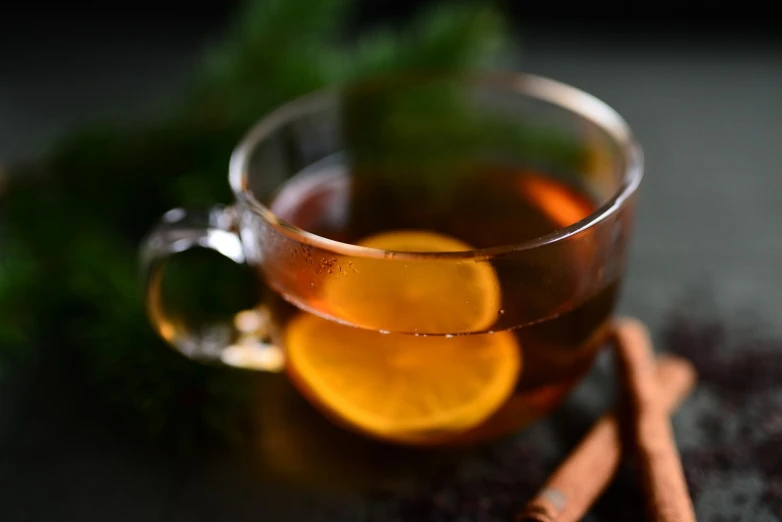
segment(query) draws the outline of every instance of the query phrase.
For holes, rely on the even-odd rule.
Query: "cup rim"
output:
[[[538,237],[514,243],[484,248],[453,252],[395,251],[366,247],[330,239],[297,227],[280,218],[267,207],[258,201],[248,187],[248,159],[256,145],[285,123],[298,116],[302,116],[331,101],[346,85],[338,85],[324,88],[289,101],[258,121],[244,136],[232,153],[229,165],[229,184],[236,200],[254,212],[287,237],[336,254],[365,258],[426,259],[450,259],[478,261],[541,247],[563,241],[596,225],[620,210],[637,189],[643,177],[643,152],[626,121],[610,106],[591,94],[556,80],[528,73],[504,72],[483,73],[459,73],[435,77],[465,83],[469,82],[512,92],[563,108],[594,124],[614,140],[623,156],[625,167],[620,185],[611,198],[580,221]],[[362,84],[368,80],[359,80],[348,85]]]

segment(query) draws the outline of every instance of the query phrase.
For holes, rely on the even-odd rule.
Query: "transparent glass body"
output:
[[[314,94],[279,108],[250,131],[231,157],[229,179],[236,203],[196,215],[179,209],[169,212],[143,247],[150,316],[161,335],[188,357],[253,369],[288,373],[296,389],[337,423],[382,439],[414,444],[482,439],[511,431],[551,411],[589,368],[601,344],[618,295],[632,222],[634,196],[642,176],[642,155],[624,121],[608,106],[586,93],[544,78],[511,74],[473,76],[424,75],[375,79]],[[168,257],[194,247],[210,248],[253,269],[261,289],[258,305],[216,324],[196,322],[173,309],[159,289]],[[417,390],[442,403],[413,419]],[[407,414],[383,397],[397,388]],[[394,409],[393,422],[375,412]]]

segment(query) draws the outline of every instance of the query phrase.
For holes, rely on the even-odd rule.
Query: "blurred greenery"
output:
[[[537,164],[561,171],[571,170],[584,159],[584,145],[555,127],[547,129],[543,123],[527,114],[522,117],[491,87],[477,83],[455,82],[448,78],[435,76],[424,82],[395,82],[390,89],[381,82],[360,82],[343,93],[342,120],[347,152],[356,177],[366,173],[376,179],[384,176],[391,181],[385,188],[430,192],[427,201],[446,198],[448,190],[459,186],[457,176],[472,173],[476,158],[498,158],[533,165]],[[485,103],[490,97],[493,103]]]
[[[501,17],[484,3],[447,4],[421,14],[404,28],[380,28],[345,43],[343,23],[354,2],[347,0],[252,0],[239,11],[223,42],[208,54],[200,71],[163,121],[153,124],[129,126],[105,125],[81,130],[56,145],[47,156],[31,165],[10,166],[10,181],[2,196],[2,254],[0,258],[0,367],[31,353],[33,346],[72,350],[98,396],[131,425],[158,440],[174,442],[179,448],[189,448],[204,438],[225,441],[242,440],[254,391],[251,373],[197,364],[176,353],[155,335],[147,322],[138,274],[137,249],[142,237],[164,211],[175,206],[195,206],[230,201],[225,171],[231,150],[250,125],[273,108],[298,95],[326,85],[358,77],[406,69],[448,70],[469,69],[490,64],[508,46]],[[192,273],[182,272],[182,280],[194,281],[199,269],[195,266]]]

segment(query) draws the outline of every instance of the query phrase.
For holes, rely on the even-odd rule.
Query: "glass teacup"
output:
[[[642,155],[624,121],[608,106],[584,92],[548,79],[522,74],[486,74],[479,76],[414,75],[368,80],[310,95],[281,107],[258,123],[234,151],[228,171],[235,204],[195,214],[180,209],[170,210],[143,246],[150,318],[160,334],[187,357],[240,367],[287,374],[297,390],[337,424],[372,437],[401,444],[426,445],[479,440],[513,431],[549,413],[588,370],[603,342],[620,286],[631,227],[634,195],[642,177]],[[204,324],[174,311],[160,290],[166,263],[171,254],[198,247],[212,249],[251,268],[261,289],[259,303],[221,322]],[[192,281],[201,286],[219,281]]]

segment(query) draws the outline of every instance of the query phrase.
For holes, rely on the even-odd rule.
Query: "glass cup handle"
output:
[[[240,265],[246,262],[243,244],[238,233],[236,212],[233,207],[216,206],[206,211],[188,211],[179,208],[168,211],[141,245],[141,265],[147,312],[150,322],[162,338],[187,357],[206,362],[215,362],[248,369],[275,371],[282,369],[283,361],[281,349],[263,340],[259,333],[270,320],[258,309],[239,313],[233,322],[228,321],[209,325],[200,331],[194,331],[178,321],[165,301],[162,290],[162,281],[167,262],[173,255],[195,248],[211,249]]]

